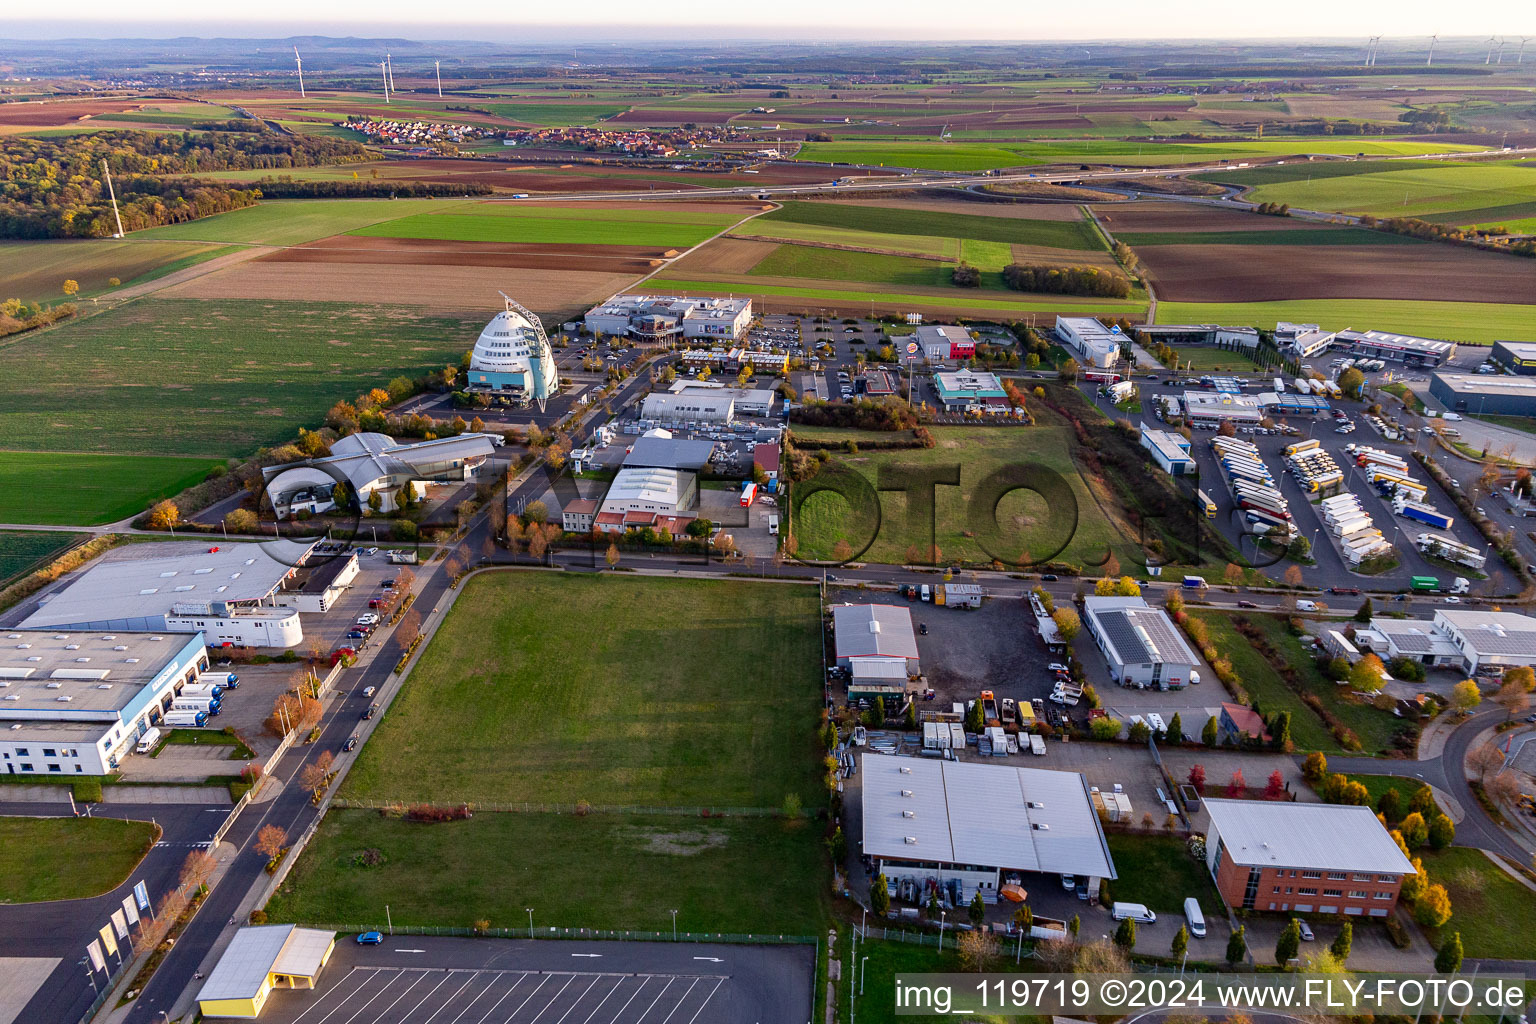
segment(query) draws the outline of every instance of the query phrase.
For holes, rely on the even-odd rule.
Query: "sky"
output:
[[[154,4],[124,5],[118,0],[77,0],[69,6],[69,20],[11,21],[0,33],[11,38],[87,37],[258,36],[314,34],[378,37],[393,34],[412,38],[552,41],[564,38],[619,39],[658,35],[680,40],[691,34],[767,39],[966,41],[1361,37],[1380,34],[1403,41],[1436,33],[1442,36],[1536,35],[1536,3],[1531,0],[1485,0],[1468,9],[1435,0],[1292,0],[1278,4],[1234,4],[1226,0],[1094,0],[1079,2],[1020,3],[1016,0],[975,0],[960,7],[916,0],[779,0],[722,4],[715,0],[588,0],[580,4],[508,4],[503,0],[460,0],[448,6],[398,0],[331,0],[318,8],[312,0],[266,0],[258,5],[212,5],[203,0],[156,0]],[[125,17],[125,7],[145,12]]]

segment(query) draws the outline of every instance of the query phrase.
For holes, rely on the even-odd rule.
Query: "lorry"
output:
[[[752,505],[757,493],[757,484],[748,480],[743,485],[740,496],[740,506],[745,508]]]
[[[141,736],[135,748],[135,752],[142,755],[150,753],[163,735],[158,727],[150,727]]]
[[[1411,589],[1420,592],[1434,592],[1440,590],[1440,583],[1438,578],[1433,576],[1413,576],[1411,579]]]
[[[199,682],[186,684],[181,691],[182,695],[190,696],[195,695],[222,698],[225,689],[222,685],[215,683],[203,683],[200,676]]]
[[[221,703],[218,698],[193,696],[195,697],[178,697],[173,700],[172,711],[198,711],[210,716],[221,714]]]
[[[1307,440],[1293,443],[1287,446],[1283,450],[1283,454],[1288,457],[1294,456],[1307,451],[1312,451],[1320,449],[1321,443],[1314,439]]]
[[[989,726],[1001,726],[1001,713],[994,692],[990,690],[982,690],[980,696],[982,703],[985,723]]]
[[[1462,577],[1456,577],[1450,591],[1453,594],[1465,594],[1469,592],[1471,586],[1469,579]]]
[[[208,716],[204,711],[178,709],[167,712],[163,719],[162,724],[171,727],[191,727],[200,728],[206,724]]]
[[[198,674],[197,683],[202,684],[215,684],[230,689],[238,688],[238,677],[234,672],[212,671],[203,671]]]
[[[1418,502],[1402,499],[1394,502],[1394,509],[1399,516],[1420,522],[1439,530],[1449,530],[1454,522],[1453,518],[1431,507]]]
[[[1182,577],[1181,588],[1195,590],[1205,589],[1208,585],[1207,581],[1203,578],[1197,575],[1186,575]]]

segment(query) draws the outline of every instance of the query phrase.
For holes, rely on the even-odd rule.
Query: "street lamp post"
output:
[[[674,943],[677,939],[677,918],[678,910],[674,909],[672,911],[671,909],[673,937]]]
[[[948,912],[941,910],[941,925],[939,935],[939,943],[938,943],[940,951],[942,951],[942,947],[945,919]]]
[[[529,916],[529,927],[530,939],[534,938],[533,908],[525,908]]]

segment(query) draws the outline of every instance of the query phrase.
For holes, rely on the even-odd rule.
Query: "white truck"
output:
[[[1029,734],[1028,738],[1030,753],[1036,756],[1045,756],[1046,752],[1045,743],[1043,737],[1038,734]]]

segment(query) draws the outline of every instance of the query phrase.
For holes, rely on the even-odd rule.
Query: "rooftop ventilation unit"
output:
[[[909,845],[917,845],[918,841],[915,836],[905,836],[905,843]]]
[[[915,818],[915,811],[909,810],[904,810],[902,813],[904,818]]]
[[[1043,823],[1035,823],[1031,825],[1034,830],[1045,831],[1049,830],[1049,824]]]
[[[912,772],[910,766],[900,766],[899,771],[903,774],[911,774]]]

